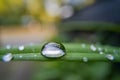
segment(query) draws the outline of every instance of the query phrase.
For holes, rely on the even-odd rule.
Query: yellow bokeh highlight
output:
[[[41,13],[39,18],[41,22],[42,21],[44,23],[51,23],[58,22],[60,19],[60,17],[54,17],[49,15],[45,12],[43,13]]]
[[[44,0],[29,0],[31,1],[28,0],[27,4],[27,8],[28,12],[30,15],[39,17],[39,20],[44,23],[53,23],[57,21],[59,21],[60,18],[57,16],[52,16],[48,15],[46,11],[45,12],[44,4]]]
[[[23,5],[23,0],[7,0],[7,1],[10,6],[19,7]]]
[[[60,21],[60,15],[52,15],[52,16],[48,13],[47,12],[45,8],[45,1],[47,0],[0,0],[0,14],[4,14],[2,15],[6,14],[10,14],[7,12],[10,12],[12,9],[15,13],[16,10],[24,8],[25,10],[25,16],[27,12],[28,15],[35,17],[33,18],[36,18],[42,22],[47,23],[52,23]],[[93,3],[97,0],[86,0],[85,4],[84,2],[83,5],[84,7],[88,5],[94,4]],[[60,7],[61,5],[64,0],[56,0],[56,2]],[[21,16],[23,15],[22,13]],[[53,1],[54,3],[54,0]],[[81,8],[81,5],[80,6]]]
[[[0,0],[0,14],[1,14],[7,11],[8,7],[7,8],[6,4],[4,0]]]

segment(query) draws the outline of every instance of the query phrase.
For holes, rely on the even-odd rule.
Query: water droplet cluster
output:
[[[42,56],[43,55],[44,57],[51,58],[59,58],[65,55],[66,54],[65,50],[66,52],[64,45],[60,43],[54,42],[50,42],[45,44],[44,44],[40,52]],[[105,58],[112,61],[113,60],[115,60],[115,56],[119,56],[119,52],[118,50],[113,48],[112,50],[110,49],[108,48],[110,47],[104,48],[104,47],[92,44],[91,45],[87,45],[83,43],[84,44],[79,45],[84,49],[87,50],[87,49],[96,54],[97,53],[101,54],[99,55],[104,55],[105,57],[103,58]],[[3,56],[2,55],[2,59],[4,62],[8,62],[12,60],[13,59],[13,55],[12,52],[9,52],[12,47],[11,45],[7,45],[6,44],[5,49],[9,51]],[[18,46],[17,50],[19,50],[21,52],[25,50],[25,46],[23,45],[19,46]],[[82,57],[83,62],[88,62],[89,58],[90,57],[83,56],[85,57]],[[33,53],[37,52],[34,50],[36,50],[35,48],[31,48],[31,52]],[[21,59],[25,56],[22,55],[19,55],[18,58]],[[37,57],[39,55],[34,54],[33,57]],[[29,45],[31,46],[35,45],[33,44],[33,43]]]

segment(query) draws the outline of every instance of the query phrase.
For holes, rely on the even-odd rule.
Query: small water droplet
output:
[[[11,45],[6,45],[6,49],[11,49]]]
[[[19,46],[18,48],[20,51],[24,50],[24,46],[22,45],[23,46]]]
[[[101,51],[100,53],[99,51],[99,54],[103,54],[105,53]]]
[[[96,48],[93,44],[90,46],[91,50],[96,51]]]
[[[98,51],[101,52],[104,50],[100,47],[98,47]]]
[[[35,53],[34,57],[38,56],[36,55]]]
[[[8,62],[12,60],[13,56],[12,53],[8,53],[2,57],[2,59],[4,62]]]
[[[86,62],[88,62],[88,58],[87,57],[83,57],[83,61]]]
[[[84,44],[85,43],[81,44],[82,48],[85,48],[87,46]]]
[[[24,56],[21,55],[18,57],[22,58]]]
[[[41,54],[46,57],[51,58],[57,58],[61,57],[65,55],[65,50],[64,46],[60,43],[52,42],[48,43],[47,43],[42,47]]]
[[[114,56],[110,54],[107,54],[106,57],[107,58],[110,60],[114,60]]]

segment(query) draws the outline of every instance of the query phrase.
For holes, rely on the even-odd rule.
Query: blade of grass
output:
[[[72,61],[83,61],[83,59],[84,57],[88,59],[90,61],[110,61],[106,56],[106,55],[111,54],[114,58],[114,60],[112,61],[120,62],[120,48],[118,47],[107,46],[99,45],[92,45],[93,46],[97,49],[94,52],[91,48],[91,46],[90,44],[84,44],[84,47],[83,44],[75,43],[63,43],[66,49],[66,55],[64,57],[56,59],[49,59],[44,57],[40,54],[41,50],[40,52],[42,46],[41,45],[27,46],[24,47],[24,50],[20,51],[17,47],[14,47],[10,49],[2,48],[0,48],[0,60],[2,60],[2,57],[7,53],[12,53],[13,55],[13,60],[25,60],[32,61],[37,60],[35,61],[39,60],[38,61],[40,60],[45,61],[57,60]],[[102,48],[100,49],[102,50],[103,54],[98,53],[101,52],[100,50],[99,52],[98,48]]]
[[[85,44],[75,43],[63,43],[64,47],[65,45],[66,51],[67,52],[77,52],[90,53],[90,52],[95,53],[99,53],[99,51],[100,53],[99,48],[103,51],[101,52],[110,53],[114,53],[112,52],[116,51],[120,53],[120,48],[111,46],[96,45],[91,44],[93,45],[89,44]],[[19,50],[18,47],[20,46],[16,47],[12,47],[11,49],[1,48],[0,49],[0,54],[12,53],[12,54],[27,53],[39,53],[42,47],[42,45],[36,45],[32,46],[24,46],[24,50]],[[91,48],[91,46],[94,46],[96,49],[94,52]]]
[[[101,54],[98,53],[95,54],[91,53],[68,53],[64,56],[62,58],[52,59],[47,58],[43,57],[40,53],[28,53],[26,54],[22,53],[20,54],[13,54],[13,59],[11,60],[16,61],[83,61],[84,56],[85,57],[89,60],[87,61],[110,61],[106,56],[106,54],[99,55]],[[112,56],[114,56],[114,60],[111,61],[120,62],[120,56],[114,55]],[[0,60],[2,60],[2,56],[4,55],[0,55]]]

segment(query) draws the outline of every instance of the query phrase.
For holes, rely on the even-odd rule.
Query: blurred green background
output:
[[[9,45],[11,46],[30,45],[28,44],[33,45],[40,44],[44,42],[53,41],[62,42],[66,42],[73,43],[71,42],[87,43],[94,44],[92,43],[99,44],[108,45],[120,47],[120,5],[120,1],[118,0],[0,0],[0,47],[5,47]],[[13,61],[8,63],[0,62],[0,80],[119,80],[120,78],[120,63],[112,62],[83,62],[55,61]]]

